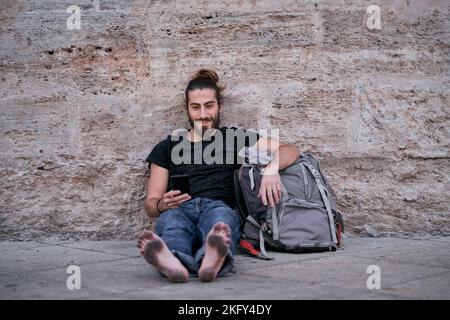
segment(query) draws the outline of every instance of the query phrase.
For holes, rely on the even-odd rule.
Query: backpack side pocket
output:
[[[307,251],[334,251],[336,247],[331,235],[332,229],[329,222],[327,211],[319,204],[306,201],[302,199],[297,199],[293,198],[283,203],[278,216],[279,222],[279,241],[285,246],[287,250],[296,252]]]

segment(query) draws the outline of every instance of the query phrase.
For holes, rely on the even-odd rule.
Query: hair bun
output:
[[[212,81],[217,84],[219,82],[219,78],[217,74],[214,70],[208,69],[200,69],[194,74],[193,79],[203,78],[204,79],[208,79]]]

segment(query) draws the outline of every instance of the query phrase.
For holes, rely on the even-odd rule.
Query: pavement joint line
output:
[[[140,258],[138,257],[123,257],[116,259],[112,260],[108,260],[102,261],[91,262],[80,264],[79,265],[80,267],[98,264],[104,263],[115,262],[124,260]],[[30,272],[27,272],[27,274],[32,272],[33,273],[37,273],[50,271],[59,269],[63,269],[67,267],[67,265],[74,264],[75,264],[75,262],[71,262],[64,266],[62,266],[60,265],[49,268],[41,269],[37,269]]]
[[[73,246],[73,243],[77,243],[80,241],[75,241],[65,244],[67,243],[61,244],[50,244],[40,241],[35,241],[42,244],[46,244],[48,246],[57,246],[63,248],[73,249],[86,251],[102,253],[107,254],[111,254],[119,256],[128,257],[136,257],[134,256],[133,256],[121,253],[117,253],[99,250],[96,249],[84,248]]]
[[[293,283],[299,285],[307,285],[314,286],[318,285],[322,287],[325,287],[342,288],[333,286],[320,284],[319,281],[315,282],[313,282],[305,280],[297,280],[281,278],[274,277],[270,275],[264,275],[250,274],[244,271],[245,272],[240,272],[239,275],[241,275],[245,276],[248,280],[252,280],[252,278],[257,278],[260,280],[260,278],[268,279],[272,282],[281,283],[287,285],[292,285]],[[259,282],[259,285],[263,283]]]
[[[380,237],[378,238],[392,239],[401,239],[405,240],[420,241],[430,241],[439,240],[445,238],[449,238],[450,236],[440,236],[438,237],[434,237],[420,238],[416,238],[410,237],[412,238],[405,238],[387,237]],[[378,239],[377,238],[373,238],[376,239]],[[357,239],[356,237],[355,239]]]
[[[448,236],[431,237],[427,238],[416,238],[410,237],[412,238],[394,237],[383,236],[375,237],[350,237],[344,238],[343,237],[342,242],[345,246],[346,240],[363,240],[361,239],[368,240],[373,240],[375,241],[381,239],[393,240],[408,241],[413,241],[417,242],[426,241],[446,241],[441,239],[448,238],[450,238],[450,235]]]
[[[379,262],[383,262],[396,263],[401,265],[402,263],[397,260],[395,260],[388,258],[372,258],[364,257],[356,255],[350,255],[350,257],[362,259],[375,261]],[[419,263],[414,264],[414,265],[426,267],[441,268],[450,269],[450,265],[446,266],[442,265],[428,264],[424,264],[419,262]]]
[[[119,253],[115,253],[111,251],[106,251],[94,249],[77,247],[69,244],[70,245],[66,245],[64,244],[59,246],[61,247],[73,249],[84,250],[82,251],[98,252],[108,254],[112,254],[120,256],[129,257],[135,257],[134,255],[132,256],[127,254]]]
[[[450,243],[450,241],[443,240],[440,238],[438,239],[428,239],[425,241],[429,241],[443,243],[443,244],[446,243]]]
[[[247,278],[262,278],[269,279],[275,282],[280,282],[288,284],[292,284],[293,282],[298,283],[304,283],[300,280],[295,280],[280,278],[274,278],[271,276],[266,275],[262,275],[252,274],[245,271],[243,271],[238,273],[238,276],[241,275],[245,276]],[[261,284],[263,283],[259,282],[257,283]],[[247,279],[250,280],[252,279]]]
[[[446,274],[449,274],[450,276],[450,271],[445,271],[441,272],[435,273],[428,275],[424,276],[409,280],[405,280],[397,282],[390,284],[390,286],[393,286],[401,284],[405,284],[409,282],[411,282],[428,279],[428,278],[432,278],[438,276]]]
[[[49,243],[44,241],[38,240],[34,242],[36,242],[42,244],[44,244],[48,246],[62,246],[65,244],[55,243]],[[72,241],[66,243],[68,244],[73,243],[79,242],[75,240]]]
[[[255,266],[254,270],[260,270],[266,268],[282,266],[293,264],[296,264],[304,262],[308,262],[317,260],[326,259],[333,257],[334,257],[334,255],[332,256],[329,255],[325,256],[316,257],[308,258],[304,258],[306,259],[300,258],[300,260],[289,261],[271,264],[272,265],[261,266]],[[357,257],[359,258],[367,260],[369,260],[372,258],[362,257]],[[250,257],[250,258],[255,259],[257,258],[254,258]],[[263,263],[265,262],[260,262]]]
[[[111,260],[107,260],[101,261],[91,262],[80,264],[80,267],[84,266],[88,266],[92,265],[99,264],[107,263],[120,261],[129,260],[140,258],[141,257],[121,257],[123,258],[119,258]]]

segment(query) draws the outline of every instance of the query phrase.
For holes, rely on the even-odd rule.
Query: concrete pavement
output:
[[[195,278],[184,284],[172,284],[158,274],[140,255],[134,241],[64,241],[53,238],[48,240],[19,242],[9,241],[0,242],[0,299],[208,299],[275,299],[450,299],[450,237],[432,237],[416,239],[384,238],[359,238],[345,237],[343,249],[333,253],[302,254],[270,253],[276,258],[271,261],[258,260],[241,254],[236,256],[236,272],[211,283],[201,283]],[[67,278],[76,274],[67,274],[68,265],[80,266],[80,289],[67,289]],[[380,289],[369,289],[366,282],[376,287],[379,269]]]

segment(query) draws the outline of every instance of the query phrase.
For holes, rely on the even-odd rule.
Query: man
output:
[[[223,88],[218,85],[219,80],[216,72],[202,68],[190,81],[185,91],[186,105],[191,128],[182,136],[182,141],[173,141],[172,137],[157,144],[148,157],[151,172],[148,185],[148,195],[145,203],[147,214],[151,217],[159,217],[154,232],[146,231],[140,235],[138,246],[145,259],[173,282],[186,282],[190,276],[198,276],[201,281],[209,282],[233,269],[233,255],[240,236],[240,221],[235,209],[233,173],[239,166],[237,159],[238,148],[228,140],[221,145],[221,140],[231,130],[246,135],[248,139],[244,145],[249,146],[256,142],[256,147],[266,150],[272,154],[274,160],[266,166],[259,191],[259,196],[265,205],[273,206],[281,199],[281,181],[278,172],[293,163],[299,156],[299,149],[293,145],[281,144],[275,139],[260,137],[257,133],[234,128],[219,128]],[[170,190],[169,185],[170,177],[179,174],[188,175],[191,194],[181,194],[181,190]],[[213,163],[207,158],[209,154],[220,161]],[[212,142],[224,147],[211,150]],[[188,161],[180,162],[180,157]],[[232,164],[225,160],[233,159]]]

